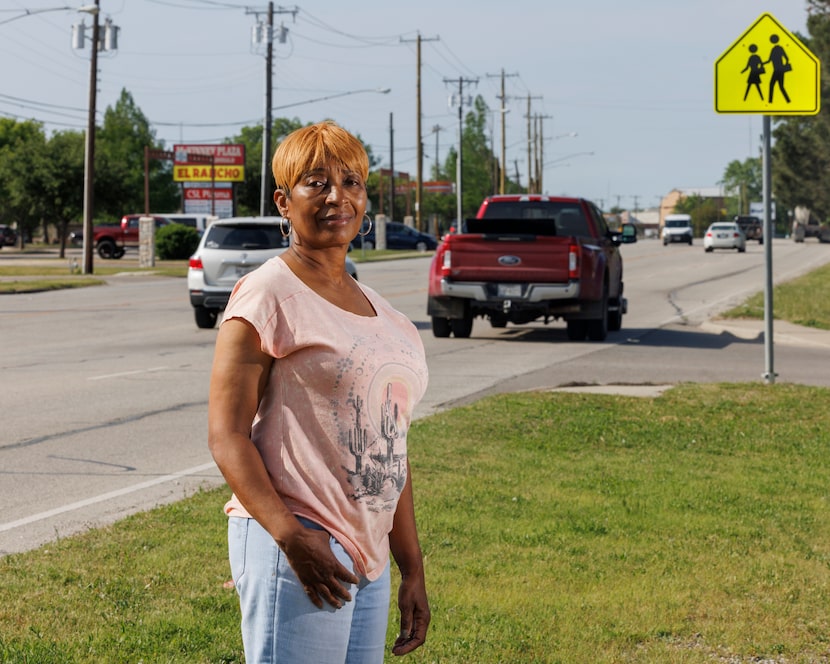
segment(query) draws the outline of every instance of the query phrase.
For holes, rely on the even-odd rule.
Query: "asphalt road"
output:
[[[123,274],[109,279],[104,287],[0,297],[0,338],[2,342],[0,404],[4,416],[0,439],[0,506],[0,554],[21,551],[186,495],[222,482],[206,447],[206,405],[215,331],[196,329],[183,280]],[[752,243],[745,254],[703,252],[702,245],[665,247],[653,240],[623,247],[629,311],[620,330],[602,343],[567,341],[563,322],[492,329],[487,322],[476,320],[470,339],[434,339],[425,311],[427,258],[358,265],[361,280],[379,291],[413,320],[422,333],[430,368],[430,388],[415,416],[421,417],[497,392],[585,384],[626,386],[719,381],[759,381],[765,368],[763,339],[752,329],[739,335],[710,323],[713,316],[764,287],[764,247]],[[781,381],[830,386],[830,373],[826,369],[830,346],[824,337],[816,343],[775,343],[775,368]],[[830,246],[777,240],[774,244],[775,281],[784,281],[830,261]],[[0,252],[0,262],[15,260]]]

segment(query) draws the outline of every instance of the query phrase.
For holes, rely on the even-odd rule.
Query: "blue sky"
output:
[[[273,107],[293,105],[273,114],[308,121],[332,118],[367,141],[388,167],[393,142],[395,169],[416,173],[416,36],[421,33],[422,131],[426,171],[457,140],[458,114],[448,102],[463,78],[465,94],[480,94],[493,110],[492,136],[497,154],[501,152],[500,73],[506,72],[506,162],[511,176],[527,182],[527,104],[530,95],[531,115],[540,117],[546,165],[543,178],[545,193],[586,196],[606,207],[648,208],[672,188],[716,187],[728,162],[760,154],[761,117],[750,115],[725,116],[714,113],[713,70],[715,61],[764,12],[770,12],[789,32],[806,33],[806,3],[801,0],[694,0],[596,0],[592,2],[517,0],[508,3],[485,0],[397,2],[370,0],[348,3],[319,0],[313,3],[274,5],[289,12],[274,17],[288,28],[286,43],[275,45]],[[251,43],[251,30],[269,3],[247,4],[233,0],[100,0],[101,16],[120,28],[118,52],[99,56],[98,116],[126,87],[166,144],[216,142],[235,134],[241,125],[262,122],[264,101],[265,57]],[[71,6],[56,0],[0,0],[0,116],[41,119],[49,130],[86,127],[90,52],[71,49],[72,25],[89,16],[70,9],[40,12]],[[372,91],[390,87],[388,95]]]

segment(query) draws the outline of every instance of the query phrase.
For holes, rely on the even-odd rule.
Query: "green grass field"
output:
[[[415,422],[410,437],[417,506],[433,615],[428,644],[407,661],[425,663],[800,662],[825,662],[830,652],[830,472],[830,412],[826,407],[830,390],[792,385],[681,385],[654,399],[550,392],[499,396]],[[5,663],[132,662],[242,662],[235,592],[223,585],[228,579],[223,508],[227,490],[213,490],[95,531],[0,559],[0,661]],[[397,618],[392,610],[388,641],[394,640]]]

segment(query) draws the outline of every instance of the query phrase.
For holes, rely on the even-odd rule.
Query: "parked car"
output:
[[[17,241],[17,232],[8,225],[0,224],[0,249],[4,246],[15,246]]]
[[[280,217],[236,217],[216,220],[207,227],[194,254],[190,257],[187,280],[190,300],[198,327],[208,329],[214,327],[220,313],[225,309],[232,291],[238,279],[287,249],[288,241],[280,231]],[[346,269],[353,278],[357,279],[357,272],[353,261],[346,257]]]
[[[735,249],[739,252],[745,252],[746,248],[746,238],[739,225],[735,222],[714,222],[708,228],[703,239],[704,251],[711,252],[715,249]]]
[[[421,251],[434,250],[438,243],[434,235],[419,231],[400,222],[386,222],[386,249],[405,249]],[[352,248],[374,249],[377,245],[375,233],[376,228],[374,224],[369,233],[365,236],[358,235],[352,242]]]

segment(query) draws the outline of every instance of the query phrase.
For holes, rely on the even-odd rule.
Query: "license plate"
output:
[[[720,239],[726,239],[730,236],[728,234],[724,233],[718,233],[717,236]]]
[[[522,294],[522,288],[520,284],[499,284],[497,291],[499,297],[520,297]]]
[[[253,270],[255,266],[237,266],[235,269],[236,276],[239,277],[243,276]]]

